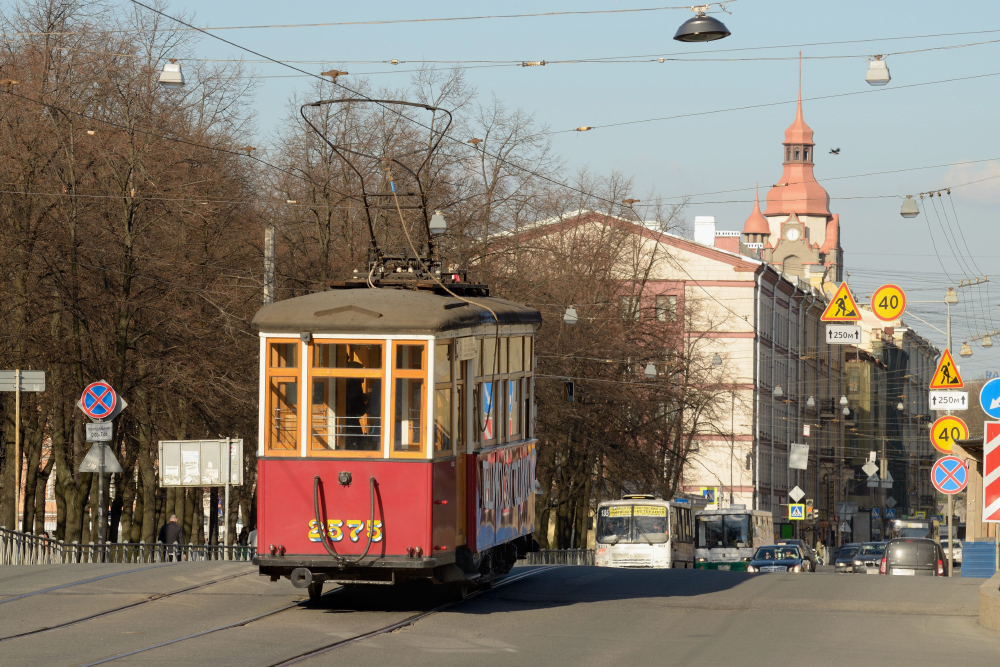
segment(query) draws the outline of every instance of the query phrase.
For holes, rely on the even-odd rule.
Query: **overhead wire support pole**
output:
[[[14,457],[15,479],[15,485],[14,494],[15,498],[14,519],[15,529],[17,529],[20,522],[21,502],[20,503],[21,475],[20,436],[20,404],[21,382],[21,370],[17,368],[14,372],[15,398],[15,453]],[[20,528],[25,528],[22,524]]]

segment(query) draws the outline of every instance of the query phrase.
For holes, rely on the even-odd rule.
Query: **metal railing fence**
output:
[[[530,552],[526,554],[528,565],[547,564],[593,566],[595,563],[593,549],[576,549],[554,550],[543,549],[536,552]]]
[[[67,542],[32,534],[15,531],[0,527],[0,565],[22,565],[76,563],[153,563],[184,560],[197,561],[205,560],[250,561],[253,556],[251,546],[200,545],[167,545],[160,542],[147,544],[143,541],[136,543],[107,543],[103,544]]]

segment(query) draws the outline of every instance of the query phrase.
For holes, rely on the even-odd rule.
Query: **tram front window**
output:
[[[394,354],[395,362],[393,392],[393,453],[406,454],[418,454],[423,452],[424,439],[423,435],[425,395],[425,345],[396,344]]]
[[[382,393],[382,346],[375,344],[316,343],[314,347],[312,381],[311,422],[311,449],[315,451],[379,451],[381,447]]]
[[[616,544],[623,540],[629,542],[628,536],[631,530],[631,506],[612,506],[600,508],[597,524],[596,535],[597,542],[604,544]]]

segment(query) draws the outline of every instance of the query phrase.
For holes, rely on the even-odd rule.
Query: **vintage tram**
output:
[[[315,598],[326,581],[344,584],[391,584],[419,578],[454,585],[461,590],[485,583],[510,570],[516,558],[532,548],[536,451],[533,430],[533,335],[542,320],[537,310],[491,296],[485,286],[466,283],[464,273],[429,275],[417,259],[407,271],[360,274],[327,290],[265,305],[252,320],[260,339],[257,555],[254,561],[273,581],[285,576]]]

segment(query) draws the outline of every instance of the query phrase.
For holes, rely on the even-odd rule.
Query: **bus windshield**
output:
[[[623,505],[600,508],[596,527],[596,541],[603,544],[636,543],[654,544],[667,542],[669,536],[666,505]]]
[[[700,515],[696,517],[697,525],[697,547],[706,549],[715,548],[742,548],[750,546],[750,521],[751,517],[747,514],[727,514],[723,515]]]
[[[890,538],[923,538],[936,539],[933,521],[927,520],[897,520],[893,521],[890,527]]]

